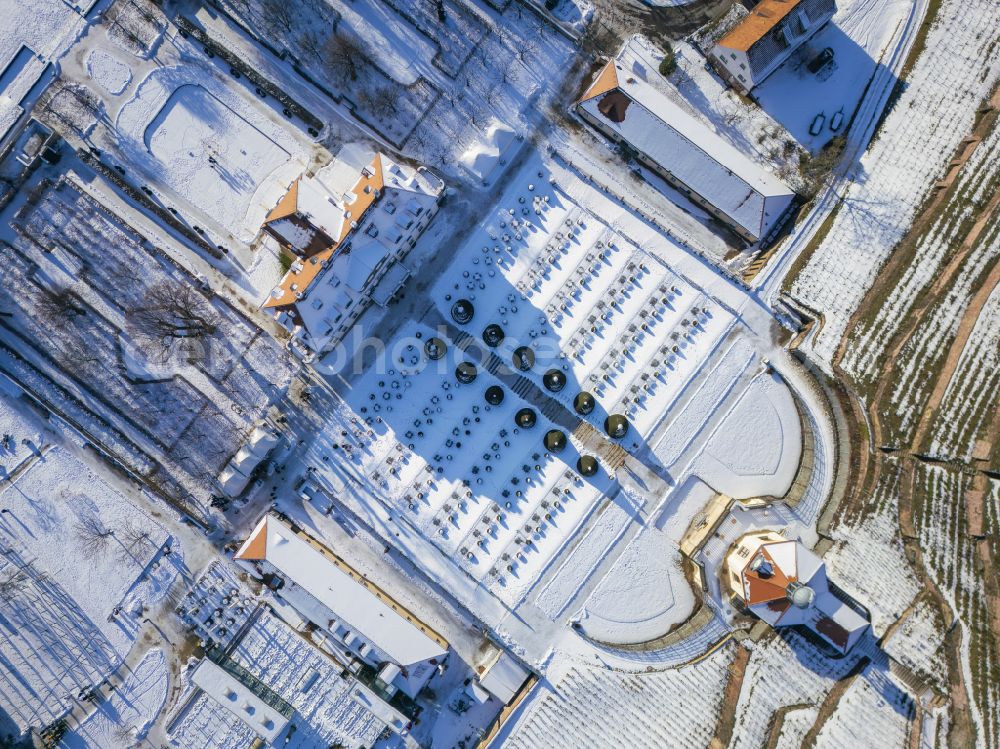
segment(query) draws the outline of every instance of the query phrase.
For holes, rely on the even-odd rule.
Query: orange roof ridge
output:
[[[234,556],[234,559],[253,561],[263,560],[266,556],[267,528],[267,515],[259,523],[254,530]]]
[[[580,100],[581,103],[619,87],[615,59],[610,59],[584,94]]]
[[[720,46],[740,51],[746,52],[800,4],[800,0],[761,0],[754,10],[716,43]]]
[[[267,223],[287,217],[297,212],[297,206],[298,190],[300,178],[297,178],[290,186],[286,193],[272,210],[266,216],[264,223]]]
[[[296,302],[296,293],[305,291],[324,267],[324,262],[331,259],[353,230],[353,224],[359,224],[362,218],[376,200],[376,194],[384,188],[385,181],[382,154],[376,153],[374,160],[363,170],[351,193],[355,198],[344,206],[344,219],[341,224],[340,234],[329,249],[320,252],[308,259],[296,259],[302,265],[299,271],[289,270],[282,279],[276,288],[282,290],[280,296],[274,296],[273,291],[262,305],[264,309],[287,306]],[[294,283],[296,289],[291,288]]]

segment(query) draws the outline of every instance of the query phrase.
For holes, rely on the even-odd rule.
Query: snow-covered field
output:
[[[850,317],[894,246],[904,234],[933,181],[940,177],[962,138],[970,131],[976,111],[1000,75],[1000,58],[995,53],[995,39],[981,30],[1000,24],[1000,6],[991,0],[946,2],[941,5],[937,21],[928,34],[926,48],[908,77],[908,84],[883,122],[881,134],[861,160],[828,234],[792,285],[792,294],[823,314],[824,324],[807,347],[820,362],[830,362]]]
[[[850,519],[830,531],[835,543],[825,557],[831,580],[870,610],[873,629],[878,637],[884,634],[887,627],[900,617],[920,590],[904,554],[898,526],[898,478],[893,475],[884,478],[876,490],[873,499],[874,510],[861,520]]]
[[[771,635],[753,647],[736,708],[736,718],[731,749],[755,749],[764,745],[773,716],[778,709],[791,706],[819,705],[831,688],[847,674],[861,655],[853,654],[841,660],[832,660],[800,636],[793,633],[785,636]]]
[[[177,544],[161,525],[135,506],[63,446],[47,446],[24,460],[13,482],[0,487],[0,500],[5,510],[0,516],[0,580],[4,594],[7,634],[0,642],[5,668],[1,670],[0,706],[20,728],[47,723],[71,704],[70,698],[99,681],[121,661],[131,646],[145,609],[162,600],[177,576],[182,560]],[[15,402],[4,397],[0,402],[3,425],[19,438],[27,431],[18,420]]]
[[[733,652],[731,646],[724,646],[696,664],[677,669],[648,673],[624,674],[594,665],[574,665],[563,675],[553,678],[551,685],[540,686],[505,726],[494,743],[512,749],[549,749],[553,747],[590,747],[607,746],[696,748],[710,745]]]
[[[815,747],[826,749],[837,749],[841,747],[862,745],[885,747],[905,747],[910,734],[910,723],[914,709],[912,701],[877,664],[869,664],[851,684],[838,701],[833,713],[824,724],[816,737]]]
[[[129,670],[122,684],[118,686],[108,699],[99,705],[80,727],[65,736],[59,746],[63,749],[131,749],[139,742],[165,705],[169,679],[165,654],[159,648],[149,651],[135,667]]]

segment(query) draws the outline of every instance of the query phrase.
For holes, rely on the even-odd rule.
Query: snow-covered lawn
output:
[[[264,217],[294,178],[303,171],[308,158],[301,142],[290,129],[269,118],[240,91],[243,83],[226,81],[191,49],[177,66],[154,68],[138,85],[133,96],[124,103],[116,119],[115,140],[123,155],[151,181],[161,184],[245,243],[256,235]]]
[[[0,707],[20,729],[47,723],[62,713],[81,690],[89,689],[120,663],[131,646],[145,610],[162,600],[176,579],[182,560],[176,541],[160,524],[138,508],[63,446],[55,446],[26,458],[15,481],[0,488],[0,581],[4,599],[2,622],[5,634],[0,643],[4,666],[0,671]],[[0,410],[4,423],[10,424],[15,402],[2,398]],[[14,425],[15,434],[25,433],[25,422]],[[163,554],[168,545],[172,554]]]
[[[131,749],[145,734],[164,706],[167,697],[168,675],[166,658],[161,650],[153,649],[147,653],[137,665],[128,671],[125,679],[80,727],[64,736],[60,746],[64,749]]]
[[[898,25],[910,10],[910,3],[903,0],[842,0],[833,19],[752,92],[762,109],[783,125],[800,144],[814,154],[836,134],[830,126],[834,117],[839,112],[843,120],[837,132],[844,134],[870,79],[875,73]],[[834,61],[815,74],[805,66],[827,47],[833,50]],[[816,115],[823,115],[825,119],[821,131],[815,136],[809,132]]]

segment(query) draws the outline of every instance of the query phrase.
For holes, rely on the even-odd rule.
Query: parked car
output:
[[[811,73],[816,74],[834,60],[834,52],[831,47],[826,47],[807,64],[807,68]]]

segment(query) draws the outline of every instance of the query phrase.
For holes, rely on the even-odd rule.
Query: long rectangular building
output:
[[[624,143],[634,151],[638,159],[705,210],[725,223],[748,242],[757,242],[766,238],[778,227],[796,196],[782,181],[732,146],[708,126],[691,115],[643,78],[643,74],[656,74],[652,71],[626,70],[621,60],[610,60],[578,103],[577,110],[581,117],[616,142]]]
[[[301,615],[335,638],[347,650],[373,664],[394,663],[405,668],[434,659],[443,660],[449,650],[447,642],[385,593],[370,583],[333,553],[274,514],[264,516],[233,558],[244,564],[258,576],[277,575],[282,581],[277,593],[297,609]]]

